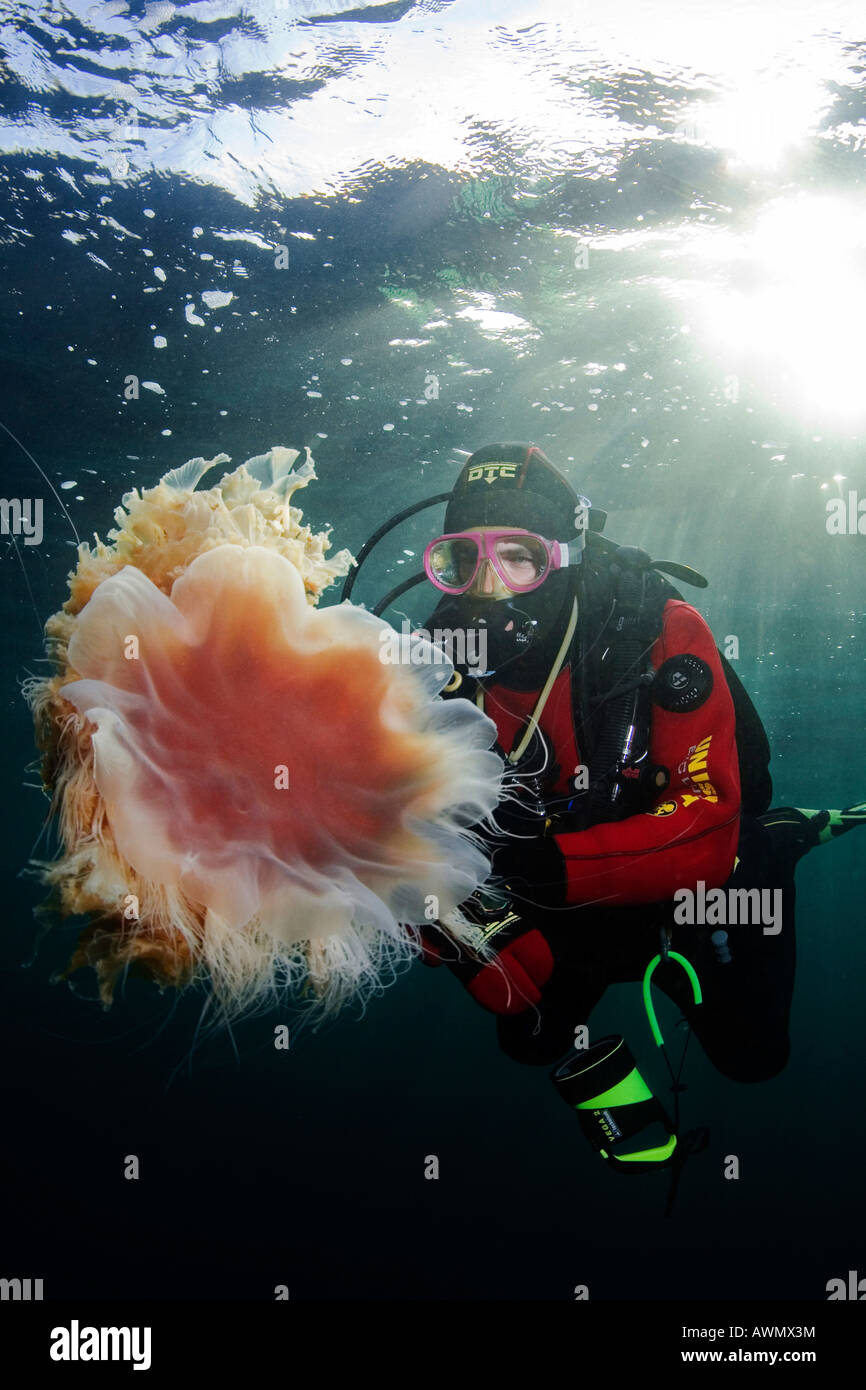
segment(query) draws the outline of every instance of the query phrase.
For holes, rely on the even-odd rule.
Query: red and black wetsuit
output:
[[[537,943],[554,966],[535,1004],[496,1019],[501,1048],[517,1060],[532,1064],[550,1063],[564,1054],[609,984],[640,979],[659,947],[659,926],[672,923],[672,895],[680,888],[737,886],[781,888],[784,913],[782,931],[765,936],[760,925],[727,925],[729,958],[722,962],[711,941],[712,926],[673,926],[673,947],[687,957],[698,972],[705,1002],[696,1008],[684,972],[673,963],[661,962],[653,979],[682,1009],[716,1067],[735,1080],[763,1080],[784,1068],[789,1053],[788,1020],[794,975],[794,855],[782,855],[759,818],[742,814],[734,706],[713,636],[701,615],[685,601],[670,599],[664,606],[661,630],[650,655],[655,670],[670,656],[690,652],[707,664],[714,679],[709,699],[691,712],[675,713],[653,705],[650,733],[650,760],[670,770],[670,783],[648,810],[581,830],[551,828],[565,868],[565,909],[528,916]],[[575,674],[567,664],[558,676],[540,718],[540,727],[555,755],[555,781],[544,789],[548,799],[568,794],[582,757],[575,732]],[[499,746],[510,749],[534,710],[540,690],[517,690],[490,682],[484,689],[484,711],[496,722]],[[525,959],[532,975],[531,941],[527,938]]]
[[[656,670],[668,657],[689,651],[707,663],[714,679],[711,694],[704,704],[690,713],[674,713],[655,707],[650,734],[650,761],[670,769],[671,783],[647,812],[580,831],[554,835],[566,863],[566,903],[577,905],[594,903],[615,906],[655,903],[671,898],[677,889],[703,879],[708,888],[723,885],[733,869],[739,833],[740,793],[734,708],[712,634],[700,614],[685,602],[670,599],[664,609],[662,630],[652,650],[651,661]],[[554,749],[559,769],[557,782],[547,789],[550,795],[567,795],[581,759],[574,728],[575,695],[571,668],[567,665],[560,673],[540,718],[540,729]],[[499,745],[508,750],[534,710],[539,692],[517,691],[494,685],[485,691],[484,710],[496,723]]]

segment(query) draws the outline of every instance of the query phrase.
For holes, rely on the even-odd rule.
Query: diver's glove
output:
[[[469,940],[460,940],[444,925],[438,922],[422,929],[421,938],[425,963],[433,965],[445,964],[481,1006],[497,1014],[517,1014],[539,1002],[542,990],[553,972],[554,956],[543,933],[517,912],[502,894],[489,889],[478,889],[461,907],[462,914],[476,929]],[[479,951],[482,947],[488,947],[488,959]]]
[[[551,911],[566,907],[567,876],[564,858],[549,828],[533,839],[513,839],[497,847],[493,855],[493,867],[497,876],[504,884],[511,897],[512,903],[517,911]]]

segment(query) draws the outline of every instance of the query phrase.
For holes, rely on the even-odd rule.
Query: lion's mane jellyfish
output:
[[[273,1001],[285,985],[326,1011],[378,989],[418,950],[417,935],[404,928],[452,913],[485,877],[490,866],[466,829],[489,813],[498,801],[501,763],[491,748],[496,728],[469,702],[438,697],[451,669],[441,662],[393,665],[381,660],[386,623],[349,603],[318,610],[319,594],[354,562],[347,550],[327,560],[328,535],[311,533],[290,498],[316,475],[309,454],[294,472],[297,451],[277,447],[230,472],[212,489],[195,491],[204,473],[230,458],[196,459],[169,473],[155,487],[126,494],[107,543],[80,546],[67,602],[45,625],[55,675],[26,684],[61,845],[58,859],[40,867],[58,914],[88,917],[67,972],[92,965],[106,1006],[122,973],[131,967],[166,987],[207,981],[224,1018]]]

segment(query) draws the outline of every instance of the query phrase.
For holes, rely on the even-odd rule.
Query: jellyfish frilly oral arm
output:
[[[207,980],[225,1017],[276,999],[281,986],[310,986],[325,1010],[381,989],[417,952],[401,923],[422,922],[429,893],[454,907],[485,877],[489,866],[462,827],[490,812],[499,796],[499,762],[489,750],[496,730],[468,701],[460,711],[433,692],[424,672],[381,662],[383,621],[350,604],[317,611],[318,596],[353,563],[347,550],[328,560],[329,536],[311,531],[289,499],[316,476],[309,452],[298,467],[298,451],[276,448],[223,475],[216,486],[196,491],[208,472],[230,462],[227,456],[192,460],[149,489],[126,493],[107,541],[81,547],[67,602],[45,628],[57,674],[27,686],[62,846],[59,859],[41,867],[62,915],[85,912],[90,919],[70,968],[92,964],[107,1004],[119,974],[132,965],[163,986]]]
[[[139,568],[166,594],[174,581],[198,553],[221,544],[262,545],[285,554],[302,572],[309,601],[315,604],[328,585],[346,574],[354,560],[348,550],[339,551],[331,560],[324,557],[331,544],[327,532],[315,533],[302,524],[301,510],[289,504],[293,493],[317,478],[310,450],[298,469],[291,468],[299,452],[277,446],[264,455],[255,456],[208,489],[195,490],[206,473],[231,460],[225,453],[208,460],[197,458],[168,473],[152,488],[127,492],[114,514],[116,525],[108,534],[108,544],[95,537],[95,545],[80,545],[76,570],[69,576],[70,596],[62,612],[77,614],[89,600],[97,585],[129,563]]]

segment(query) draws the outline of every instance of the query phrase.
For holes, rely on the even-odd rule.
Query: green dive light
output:
[[[624,1038],[619,1035],[609,1035],[588,1049],[572,1052],[550,1073],[554,1085],[565,1102],[575,1110],[583,1132],[594,1149],[612,1166],[622,1171],[647,1171],[672,1163],[677,1146],[676,1127],[645,1081]],[[700,1004],[702,997],[697,975],[690,963],[677,952],[666,950],[649,961],[643,980],[643,999],[653,1036],[658,1046],[663,1047],[663,1039],[651,998],[652,975],[662,958],[674,960],[685,969],[691,985],[695,1004]],[[648,1145],[643,1132],[652,1126],[659,1130],[659,1142]]]

